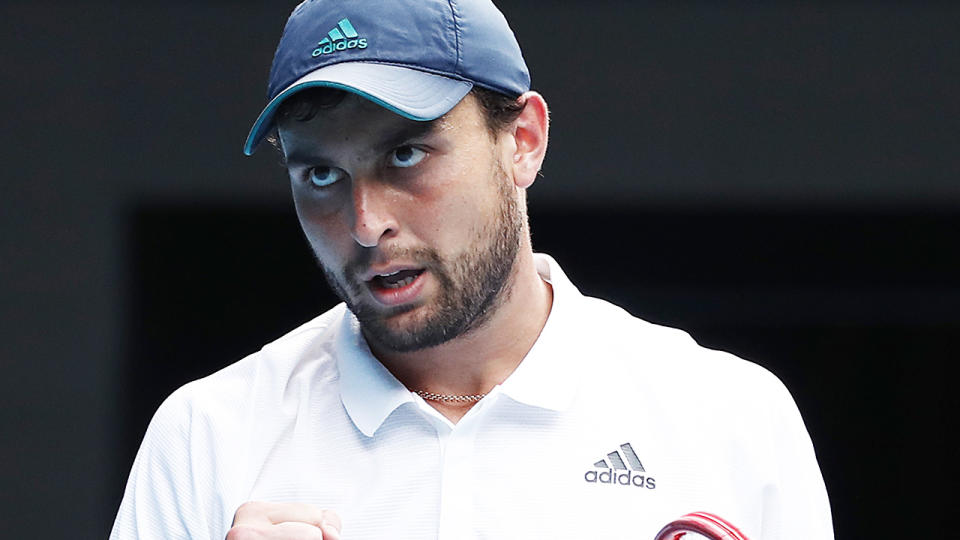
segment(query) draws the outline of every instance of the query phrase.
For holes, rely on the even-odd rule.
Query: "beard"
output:
[[[482,326],[510,295],[510,279],[527,221],[519,199],[501,166],[493,178],[498,184],[498,209],[490,220],[479,227],[466,251],[447,259],[432,248],[379,249],[387,258],[414,261],[435,277],[438,284],[438,295],[428,304],[415,304],[386,309],[363,299],[366,285],[357,278],[369,264],[374,250],[365,250],[358,259],[346,264],[340,277],[321,263],[321,267],[331,288],[357,318],[366,340],[386,349],[398,352],[410,352],[440,345]],[[391,323],[391,318],[417,310],[417,314],[407,315],[405,324]]]

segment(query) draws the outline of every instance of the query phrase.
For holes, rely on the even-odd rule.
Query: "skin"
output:
[[[546,102],[535,91],[521,95],[524,107],[518,118],[494,136],[488,129],[479,105],[471,94],[443,117],[427,125],[409,120],[351,94],[333,108],[321,109],[311,120],[279,119],[278,133],[286,158],[296,210],[305,235],[332,286],[358,315],[366,340],[377,359],[407,388],[445,394],[481,394],[502,382],[517,368],[540,334],[552,305],[552,289],[536,272],[527,225],[525,191],[536,179],[547,149],[548,117]],[[456,263],[490,259],[492,245],[510,229],[518,228],[502,280],[482,314],[470,314],[471,322],[451,339],[433,339],[425,346],[413,338],[435,326],[452,294],[465,287],[477,269],[466,263],[467,272],[458,272]],[[317,509],[307,514],[301,505],[275,507],[250,502],[235,516],[234,527],[244,535],[230,538],[338,538],[339,524],[316,537],[320,522],[333,523],[334,513]],[[377,295],[371,280],[375,274],[400,270],[422,271],[412,292],[396,302]],[[458,422],[472,405],[427,402],[452,422]],[[286,522],[308,527],[304,534],[277,529]]]
[[[296,503],[247,502],[241,505],[235,513],[233,525],[226,536],[226,540],[340,540],[341,520],[334,512],[320,509],[312,505]]]

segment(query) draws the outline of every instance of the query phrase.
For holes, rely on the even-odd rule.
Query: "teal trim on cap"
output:
[[[360,96],[405,118],[416,121],[428,121],[433,120],[437,117],[418,117],[400,109],[393,105],[377,97],[358,89],[341,83],[322,81],[309,81],[287,89],[273,99],[261,113],[251,130],[245,142],[243,151],[245,155],[251,156],[262,141],[271,127],[273,122],[274,113],[281,103],[293,94],[311,87],[327,87],[346,91]]]

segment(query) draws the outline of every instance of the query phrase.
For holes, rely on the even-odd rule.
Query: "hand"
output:
[[[341,521],[334,511],[322,510],[310,504],[293,503],[247,502],[240,506],[235,514],[231,529],[227,533],[226,540],[340,540]]]

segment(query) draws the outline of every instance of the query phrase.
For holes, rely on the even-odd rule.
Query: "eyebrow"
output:
[[[406,122],[400,127],[387,133],[372,146],[378,151],[383,151],[394,148],[410,140],[424,136],[436,130],[440,120],[440,118],[428,121],[412,121]],[[305,165],[316,161],[317,156],[311,151],[293,150],[288,156],[281,154],[282,165]]]
[[[377,143],[376,148],[385,150],[393,148],[411,139],[419,138],[432,132],[436,129],[439,119],[427,121],[413,121],[406,123],[400,128],[393,133],[389,133],[385,136]]]

